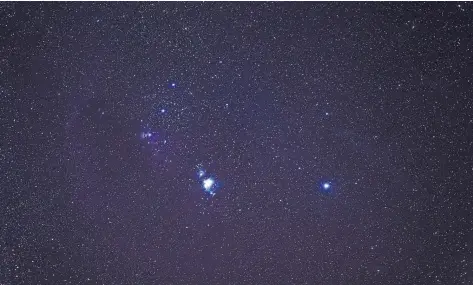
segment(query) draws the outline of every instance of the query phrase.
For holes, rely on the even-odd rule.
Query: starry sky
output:
[[[19,284],[473,284],[473,161],[473,75],[473,6],[469,3],[268,3],[0,3],[0,186],[0,285]]]

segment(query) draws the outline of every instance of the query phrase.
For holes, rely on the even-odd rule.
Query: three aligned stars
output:
[[[197,179],[201,186],[203,191],[211,197],[215,196],[217,191],[219,188],[219,184],[214,175],[208,174],[200,163],[197,167]],[[157,134],[150,132],[143,132],[141,136],[142,138],[147,140],[148,144],[152,143],[156,144],[160,142],[157,138]],[[332,193],[332,182],[328,181],[325,181],[320,184],[321,192],[327,194]],[[165,139],[163,143],[166,143]]]
[[[197,167],[197,178],[201,188],[210,198],[215,196],[217,191],[220,187],[220,184],[213,174],[209,174],[203,167],[200,163]],[[146,131],[141,133],[141,138],[147,140],[148,144],[155,144],[166,143],[166,141],[162,142],[158,139],[158,133],[150,131]],[[329,181],[323,181],[319,186],[324,193],[330,193],[332,189],[332,183]],[[176,82],[170,82],[168,86],[173,89],[178,87]],[[158,112],[163,115],[167,113],[167,110],[164,108],[160,108]],[[329,115],[328,111],[325,115]],[[228,104],[225,105],[228,107]]]

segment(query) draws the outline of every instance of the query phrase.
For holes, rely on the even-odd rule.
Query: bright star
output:
[[[212,187],[214,184],[214,180],[212,178],[208,178],[203,181],[203,186],[206,191],[209,191]]]
[[[205,171],[203,170],[199,170],[198,173],[199,178],[200,178],[205,175]]]
[[[166,110],[165,109],[161,109],[161,113],[165,113]]]
[[[324,183],[323,186],[324,189],[326,190],[330,188],[330,184],[328,183]]]

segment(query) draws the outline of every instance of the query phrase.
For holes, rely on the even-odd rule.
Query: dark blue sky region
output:
[[[473,106],[471,97],[473,68],[472,5],[464,2],[434,3],[316,3],[157,3],[7,3],[0,3],[0,170],[0,284],[469,284],[473,284],[472,177]]]

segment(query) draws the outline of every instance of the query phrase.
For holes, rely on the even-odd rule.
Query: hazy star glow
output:
[[[212,178],[208,178],[203,181],[203,186],[206,191],[209,191],[212,187],[214,184],[214,180]]]
[[[152,133],[150,132],[143,132],[141,135],[142,138],[145,139],[143,138],[148,138],[152,136]]]

